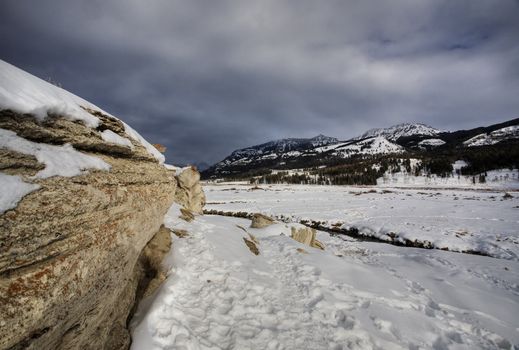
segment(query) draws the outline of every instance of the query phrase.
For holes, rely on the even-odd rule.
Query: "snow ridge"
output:
[[[519,138],[519,125],[515,125],[496,130],[489,133],[483,133],[471,138],[463,143],[467,147],[475,147],[479,146],[492,145],[502,141],[512,139]]]
[[[357,137],[353,138],[353,140],[358,140],[366,138],[377,137],[381,136],[385,137],[388,141],[396,141],[401,137],[405,137],[417,135],[435,136],[442,132],[441,130],[432,127],[425,124],[419,123],[404,123],[396,125],[386,128],[377,128],[371,129],[361,135]]]
[[[83,122],[87,126],[95,129],[99,124],[99,119],[85,110],[85,108],[101,112],[115,119],[118,119],[91,103],[61,88],[51,84],[24,71],[0,59],[0,110],[5,109],[24,114],[30,114],[40,121],[46,118],[50,115],[60,115],[71,120],[78,120]],[[141,143],[151,155],[157,159],[162,165],[165,157],[133,129],[124,123],[126,133],[133,139]],[[119,142],[122,144],[129,145],[121,138],[117,140],[111,134],[111,142]]]

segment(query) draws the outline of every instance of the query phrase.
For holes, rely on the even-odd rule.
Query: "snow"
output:
[[[142,144],[148,152],[150,154],[156,159],[158,160],[160,164],[163,164],[165,160],[165,156],[161,153],[152,145],[145,139],[136,131],[127,124],[123,122],[122,122],[125,128],[125,133],[135,140]]]
[[[281,223],[261,229],[248,228],[250,220],[213,216],[199,216],[191,224],[178,220],[178,206],[173,206],[166,216],[165,226],[190,231],[187,238],[173,237],[172,249],[166,263],[170,268],[169,277],[155,295],[142,303],[132,323],[132,349],[427,349],[510,349],[519,343],[517,316],[519,312],[519,262],[442,251],[397,247],[384,244],[361,242],[318,232],[318,239],[326,245],[325,251],[304,246],[289,238],[290,225]],[[249,233],[258,238],[260,254],[255,257],[242,242]]]
[[[39,120],[44,120],[48,115],[59,114],[71,120],[79,120],[89,127],[94,128],[99,125],[99,119],[83,109],[86,108],[99,111],[115,119],[118,119],[87,101],[61,88],[51,84],[28,73],[0,59],[0,110],[7,109],[20,113],[29,114]],[[149,153],[155,157],[160,163],[164,163],[164,156],[131,127],[124,123],[126,134],[143,145]],[[102,136],[111,138],[111,143],[115,139],[112,134],[111,136]],[[119,139],[122,142],[126,142]]]
[[[30,74],[4,61],[0,60],[0,109],[9,109],[16,112],[30,114],[41,120],[45,119],[48,114],[60,114],[72,120],[79,120],[91,127],[96,127],[99,123],[99,119],[82,109],[81,106],[94,109],[99,108],[59,87],[53,85]]]
[[[4,213],[5,211],[16,207],[19,201],[26,195],[33,191],[37,190],[40,186],[36,184],[30,184],[25,182],[18,176],[14,176],[5,174],[0,172],[0,188],[2,189],[0,192],[0,214]]]
[[[417,144],[420,146],[430,146],[434,147],[444,145],[446,142],[440,139],[426,139],[421,141]]]
[[[164,167],[167,169],[175,172],[175,176],[178,176],[183,172],[188,169],[191,169],[191,166],[182,167],[178,167],[173,165],[168,164],[164,164]]]
[[[443,177],[432,174],[427,176],[415,176],[404,172],[392,173],[387,173],[382,177],[376,180],[379,187],[410,187],[415,188],[419,187],[424,188],[455,188],[478,189],[519,189],[519,171],[516,169],[512,170],[506,169],[495,169],[497,170],[487,171],[486,183],[479,183],[478,177],[459,175],[455,174],[455,169],[453,175],[448,177]],[[474,178],[477,183],[474,184]]]
[[[488,145],[492,145],[497,143],[501,141],[515,138],[519,138],[519,125],[515,125],[496,130],[489,133],[490,134],[483,133],[465,141],[464,145],[468,147],[474,147]]]
[[[417,135],[435,136],[443,131],[424,124],[416,123],[404,123],[385,128],[379,128],[371,129],[366,132],[358,137],[354,138],[354,140],[376,137],[384,137],[391,141],[396,141],[398,138]]]
[[[513,198],[505,199],[503,190],[493,190],[489,188],[473,189],[412,188],[327,186],[296,185],[292,186],[280,185],[263,186],[263,190],[250,191],[250,186],[228,185],[205,186],[207,201],[206,208],[227,212],[260,212],[265,214],[284,218],[293,222],[310,221],[320,221],[324,227],[358,228],[360,235],[372,237],[385,241],[391,241],[393,234],[400,243],[407,239],[412,241],[429,242],[433,248],[447,248],[452,251],[474,251],[509,260],[519,260],[519,238],[517,234],[519,223],[518,209],[519,205],[519,192],[510,192]]]
[[[108,171],[111,166],[98,157],[88,155],[75,150],[70,144],[59,146],[33,142],[27,140],[18,136],[13,132],[9,130],[0,129],[0,148],[4,148],[21,153],[35,156],[39,163],[45,163],[45,168],[36,174],[34,178],[46,178],[54,176],[63,176],[68,177],[80,175],[89,169],[102,170]]]
[[[101,133],[102,138],[104,141],[120,145],[129,147],[129,148],[133,149],[134,147],[130,140],[119,135],[110,130],[107,129],[102,132]]]
[[[404,148],[387,140],[386,137],[378,136],[371,138],[365,139],[358,141],[340,143],[316,148],[313,151],[317,153],[330,152],[335,155],[347,158],[353,155],[362,154],[367,154],[372,155],[377,154],[404,153]]]

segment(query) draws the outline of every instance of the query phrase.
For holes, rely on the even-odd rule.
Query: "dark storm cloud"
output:
[[[179,163],[198,161],[215,162],[237,148],[281,137],[307,137],[322,133],[346,139],[373,127],[380,127],[402,122],[423,122],[444,129],[470,128],[519,116],[519,6],[517,1],[451,0],[340,1],[280,0],[248,1],[55,1],[37,1],[3,0],[0,5],[3,19],[0,23],[1,58],[43,78],[51,77],[66,88],[125,120],[152,142],[165,144],[168,148],[168,162]]]

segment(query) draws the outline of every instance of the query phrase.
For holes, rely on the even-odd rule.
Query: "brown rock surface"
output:
[[[112,166],[110,171],[93,171],[77,177],[53,177],[45,179],[29,180],[42,166],[34,157],[0,149],[0,172],[25,176],[26,180],[39,184],[42,188],[25,196],[15,208],[0,215],[0,349],[123,349],[128,347],[130,339],[126,326],[128,315],[134,303],[139,277],[137,261],[147,243],[159,229],[165,213],[172,203],[177,183],[169,172],[150,155],[140,143],[128,137],[121,122],[95,111],[101,122],[97,130],[86,127],[80,122],[54,117],[38,122],[30,116],[17,114],[9,111],[0,111],[0,128],[11,130],[30,141],[54,144],[71,143],[76,149],[99,157]],[[133,148],[105,142],[98,132],[106,129],[131,140]]]
[[[206,199],[200,181],[200,173],[194,167],[190,167],[182,170],[180,174],[176,176],[176,178],[178,185],[175,195],[175,201],[183,206],[190,211],[197,214],[203,214],[203,206],[205,205]]]
[[[253,215],[251,224],[251,228],[261,228],[266,227],[273,224],[274,220],[271,218],[265,215],[258,213],[257,213]]]
[[[320,241],[316,240],[316,230],[312,228],[307,227],[303,227],[298,229],[294,227],[291,227],[291,238],[295,240],[308,246],[324,250],[324,245]]]

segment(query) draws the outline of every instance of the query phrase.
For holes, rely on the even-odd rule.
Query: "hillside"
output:
[[[310,139],[284,139],[242,149],[235,151],[228,157],[205,170],[201,175],[206,179],[250,179],[254,178],[269,182],[352,184],[372,184],[388,170],[399,172],[402,166],[409,172],[424,175],[433,174],[443,176],[453,173],[452,163],[461,159],[467,164],[459,171],[466,175],[477,176],[491,170],[507,168],[516,168],[519,151],[519,119],[514,119],[503,123],[466,130],[447,132],[422,124],[401,124],[387,128],[370,130],[355,138],[343,141],[328,137],[320,136],[325,142],[320,145]],[[279,171],[285,172],[280,176]]]

